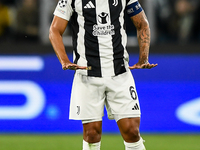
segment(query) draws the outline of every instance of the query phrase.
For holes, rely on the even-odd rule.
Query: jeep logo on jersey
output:
[[[60,0],[59,3],[58,3],[61,8],[62,8],[66,7],[67,1],[68,0]]]
[[[108,13],[102,12],[102,13],[98,15],[98,19],[99,23],[104,24],[108,23],[108,18],[109,20]]]

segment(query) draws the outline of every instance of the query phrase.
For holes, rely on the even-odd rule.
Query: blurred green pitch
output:
[[[0,136],[0,150],[82,150],[82,135],[71,135],[67,134],[61,135],[30,135],[26,134],[16,135],[5,134],[1,135]],[[187,135],[182,134],[178,135],[164,134],[146,134],[142,136],[145,141],[145,145],[147,150],[200,150],[200,135],[193,135],[185,134]],[[123,140],[119,134],[114,135],[104,134],[102,138],[101,150],[124,150]]]

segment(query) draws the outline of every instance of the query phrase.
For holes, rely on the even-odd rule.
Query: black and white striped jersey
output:
[[[85,75],[97,77],[109,77],[118,75],[126,72],[129,66],[128,64],[129,58],[127,51],[126,52],[127,36],[125,30],[124,16],[127,10],[127,6],[129,6],[138,0],[60,0],[55,10],[54,15],[55,15],[71,22],[73,43],[74,55],[74,62],[81,66],[86,66],[91,67],[91,70],[76,70]],[[130,9],[128,11],[132,11]]]

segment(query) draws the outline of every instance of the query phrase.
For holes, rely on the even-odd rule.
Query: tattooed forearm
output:
[[[149,50],[150,44],[150,32],[149,28],[143,28],[145,29],[140,29],[142,30],[138,31],[138,41],[140,50],[140,54],[139,61],[142,63],[147,63],[148,61]]]
[[[140,51],[140,55],[139,60],[141,63],[145,63],[148,62],[149,49],[150,45],[150,31],[148,22],[146,16],[144,12],[141,12],[141,13],[135,16],[134,16],[131,18],[137,30],[137,35]]]
[[[140,30],[142,31],[138,31],[138,40],[141,44],[145,44],[150,45],[150,31],[148,27],[146,28]]]

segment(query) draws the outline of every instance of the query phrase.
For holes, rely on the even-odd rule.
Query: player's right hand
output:
[[[87,69],[87,67],[81,66],[76,65],[78,64],[70,63],[65,63],[63,64],[62,65],[62,69],[65,70],[69,69],[70,70],[84,69]]]

